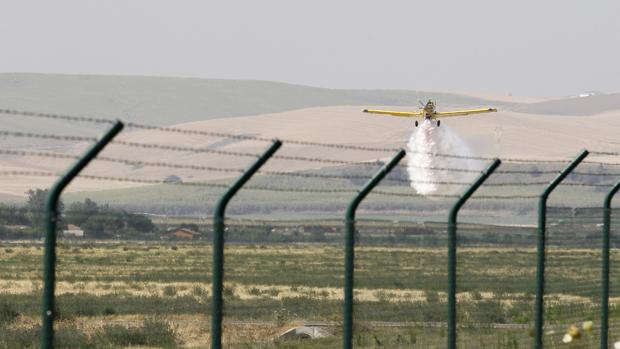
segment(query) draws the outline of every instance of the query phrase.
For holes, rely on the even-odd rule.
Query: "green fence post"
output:
[[[536,286],[535,321],[535,341],[534,345],[535,349],[541,349],[543,346],[543,323],[544,300],[545,256],[546,232],[546,206],[547,200],[552,191],[574,170],[589,153],[587,150],[583,150],[554,180],[552,180],[539,197],[538,220],[537,249],[537,263]]]
[[[224,246],[225,214],[226,207],[228,203],[232,198],[241,188],[267,161],[281,146],[282,142],[276,139],[268,149],[259,157],[257,161],[250,166],[233,184],[222,196],[218,202],[214,213],[213,224],[213,255],[212,290],[212,312],[211,335],[211,349],[220,349],[222,336],[222,321],[223,299],[222,294],[223,290],[224,256],[223,258]]]
[[[356,209],[363,200],[371,191],[398,163],[407,153],[401,148],[391,160],[387,163],[367,182],[350,203],[346,212],[345,219],[345,268],[344,301],[343,328],[343,349],[352,349],[353,323],[353,299],[354,277],[354,257],[355,235],[355,217]]]
[[[47,195],[45,207],[45,217],[44,219],[46,231],[43,262],[44,266],[44,275],[42,315],[42,324],[41,347],[44,349],[53,349],[54,333],[55,303],[55,278],[56,256],[56,239],[58,215],[58,203],[62,192],[68,185],[124,127],[123,122],[117,121],[110,130],[108,130],[98,142],[91,146],[83,156],[54,184]]]
[[[610,241],[611,207],[611,203],[614,196],[620,189],[620,181],[618,181],[608,193],[604,199],[603,234],[602,257],[602,268],[601,311],[601,323],[600,346],[601,349],[608,349],[608,322],[609,300],[609,281],[610,259]]]
[[[456,348],[456,246],[457,216],[460,209],[471,196],[497,168],[501,163],[500,159],[495,159],[481,174],[476,180],[461,196],[453,206],[449,214],[448,229],[448,329],[447,348],[452,349]]]

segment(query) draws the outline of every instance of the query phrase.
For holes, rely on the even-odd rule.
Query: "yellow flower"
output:
[[[579,329],[577,326],[573,325],[570,325],[567,331],[567,335],[568,334],[575,339],[579,338],[581,334]]]
[[[591,332],[593,329],[593,321],[584,321],[582,324],[582,326],[583,330],[587,332]]]

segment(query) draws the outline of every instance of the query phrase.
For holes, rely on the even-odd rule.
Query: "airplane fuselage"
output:
[[[434,102],[430,101],[422,108],[423,114],[423,116],[425,120],[432,120],[436,115]]]

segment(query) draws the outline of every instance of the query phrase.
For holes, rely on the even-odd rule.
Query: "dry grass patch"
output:
[[[173,296],[177,297],[186,296],[193,296],[202,298],[208,296],[210,292],[210,285],[190,282],[176,282],[172,283],[152,282],[129,283],[123,282],[80,282],[72,283],[60,281],[56,283],[56,295],[81,293],[98,296],[108,295],[121,293],[134,296]],[[36,292],[40,289],[40,282],[29,280],[0,280],[0,289],[2,293],[9,294],[28,294]],[[174,295],[166,294],[171,287],[175,290]]]

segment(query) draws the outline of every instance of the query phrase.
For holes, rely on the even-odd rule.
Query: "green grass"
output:
[[[106,322],[111,319],[146,319],[156,316],[163,320],[189,316],[202,324],[201,335],[208,335],[208,316],[210,309],[210,245],[178,243],[176,251],[161,243],[98,244],[61,244],[59,248],[58,278],[59,290],[69,286],[74,290],[57,295],[57,304],[61,323],[103,321],[104,326],[117,326]],[[342,300],[329,298],[342,288],[342,246],[324,244],[276,245],[235,245],[228,246],[225,255],[225,321],[254,321],[286,325],[301,321],[341,321]],[[419,325],[394,329],[369,326],[366,330],[356,332],[356,340],[362,348],[376,348],[378,341],[389,347],[409,347],[414,341],[426,348],[442,347],[445,334],[440,328],[428,328],[420,325],[446,321],[446,255],[445,248],[362,244],[357,250],[356,283],[358,290],[368,292],[360,295],[355,304],[355,318],[359,326],[371,321],[414,322]],[[534,248],[460,247],[458,257],[458,288],[460,296],[458,306],[459,336],[467,348],[481,342],[487,348],[529,347],[533,315],[535,252]],[[548,252],[546,320],[561,336],[564,327],[581,321],[598,319],[600,253],[599,249],[551,247]],[[0,254],[0,280],[10,283],[0,295],[0,311],[6,331],[15,331],[15,341],[27,338],[32,330],[30,319],[38,319],[40,311],[41,249],[25,244],[10,244],[15,253]],[[256,340],[240,335],[237,348],[313,348],[338,346],[339,338],[296,343],[277,343],[273,333]],[[122,342],[126,336],[135,337],[119,327],[109,327],[108,340]],[[71,339],[89,346],[98,335],[76,328],[83,336],[70,334]],[[523,328],[493,329],[479,330],[476,325],[491,324],[521,324]],[[620,274],[612,271],[612,297],[620,297]],[[36,280],[35,285],[17,293],[11,291],[21,281]],[[612,306],[612,326],[620,323],[620,308]],[[613,249],[612,260],[620,262],[620,250]],[[148,293],[158,283],[159,292]],[[252,298],[242,298],[244,289]],[[15,346],[18,342],[11,342],[3,347]],[[313,286],[315,291],[302,291]],[[298,292],[288,297],[287,292]],[[401,297],[399,292],[410,293]]]
[[[148,319],[138,326],[107,325],[87,335],[74,324],[64,324],[56,327],[54,343],[56,348],[78,349],[115,348],[134,346],[143,346],[163,348],[173,348],[181,344],[173,328],[169,324],[158,320]],[[0,348],[4,349],[23,348],[38,348],[40,343],[40,327],[35,325],[20,328],[2,329],[3,334],[0,338]]]
[[[82,193],[69,193],[64,196],[66,203],[92,198],[96,201],[137,211],[192,216],[210,216],[218,199],[224,193],[222,188],[185,187],[176,185],[154,185],[145,187]],[[227,211],[227,216],[248,219],[290,220],[295,219],[334,219],[341,218],[354,193],[310,193],[259,191],[246,188],[238,193]],[[534,224],[536,220],[537,199],[478,199],[483,196],[510,196],[517,195],[538,196],[545,185],[529,186],[489,186],[500,183],[547,182],[554,174],[531,175],[503,173],[489,179],[488,184],[481,187],[462,209],[460,221],[474,223],[496,223],[499,217],[504,224]],[[371,193],[360,207],[359,217],[390,219],[405,221],[445,221],[449,210],[455,202],[454,198],[431,199],[422,197],[402,196],[389,196]],[[281,176],[258,174],[248,183],[248,187],[254,186],[279,188],[332,189],[348,189],[354,191],[361,187],[363,179],[330,179]],[[570,207],[601,207],[604,193],[609,188],[591,187],[558,186],[549,201],[549,206]],[[378,170],[378,166],[337,166],[314,170],[302,171],[307,174],[370,176]],[[408,177],[404,167],[399,167],[387,177],[406,182],[384,181],[376,190],[406,194],[416,194],[406,181]],[[553,164],[519,165],[509,163],[501,166],[503,171],[557,171],[562,165]],[[597,184],[607,183],[611,177],[589,176],[574,176],[569,178],[570,182]],[[604,173],[610,169],[584,163],[578,170],[585,173]],[[218,184],[228,184],[232,179],[211,181]],[[496,213],[491,217],[487,214],[490,210]]]

